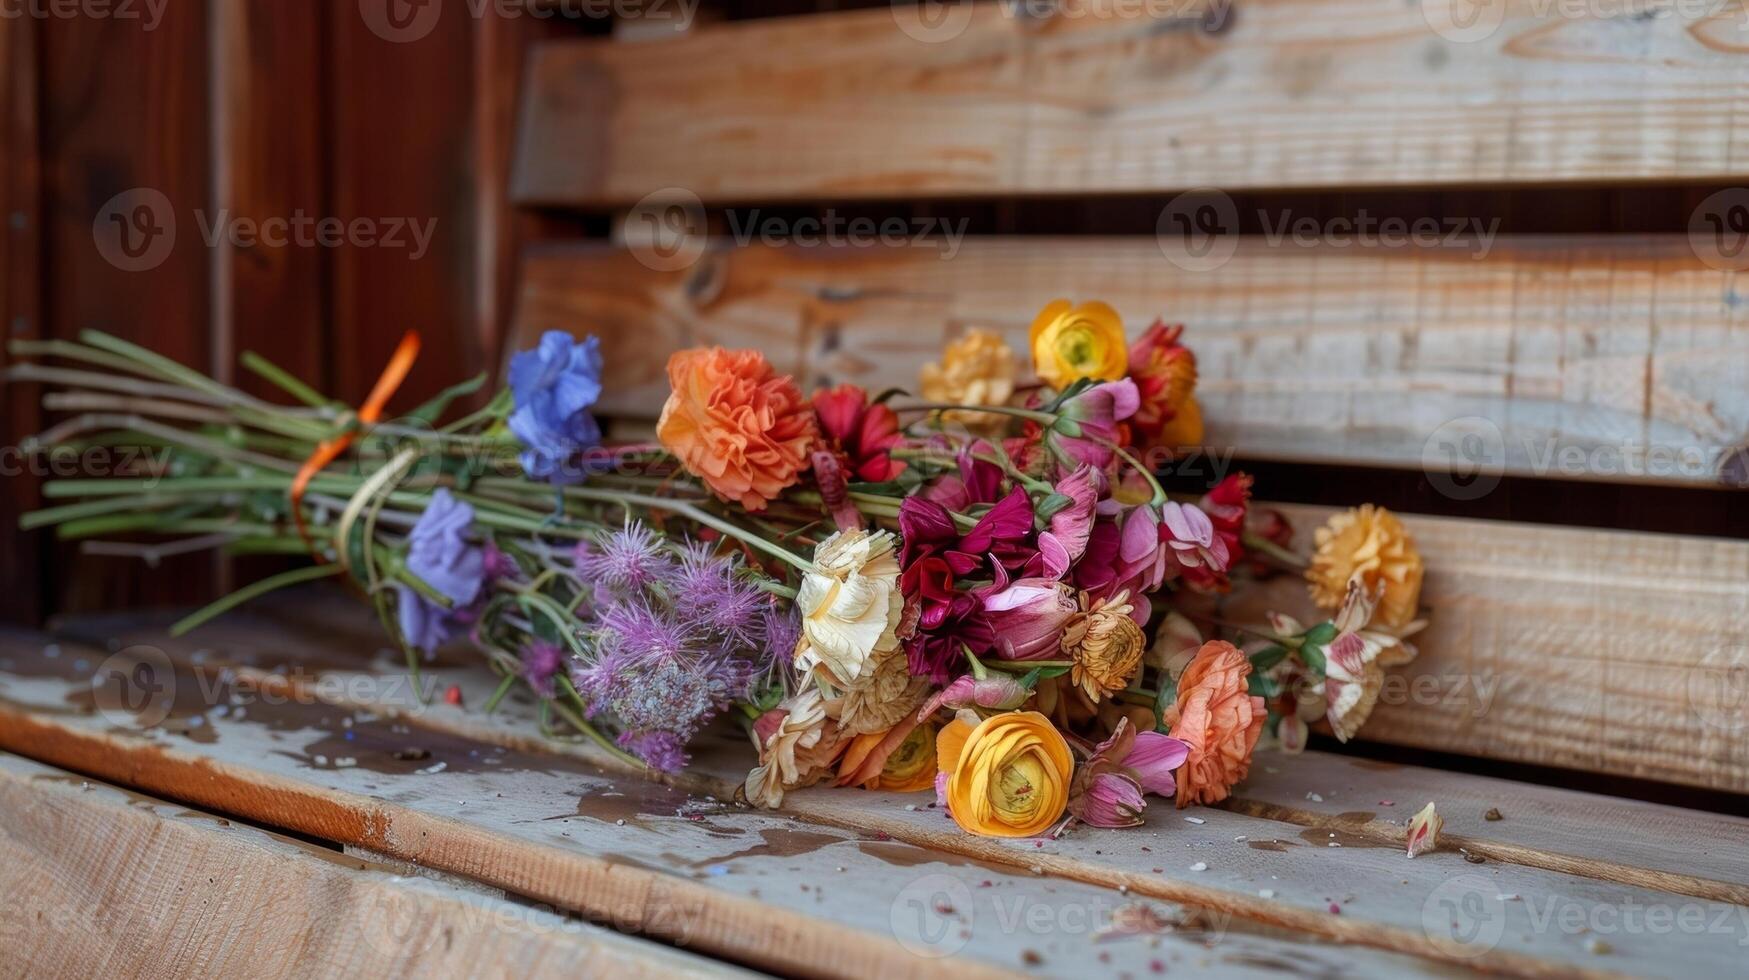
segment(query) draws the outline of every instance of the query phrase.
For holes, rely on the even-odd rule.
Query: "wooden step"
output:
[[[608,206],[668,188],[719,201],[1164,191],[1207,185],[1236,188],[1443,186],[1733,179],[1749,159],[1740,60],[1749,32],[1730,8],[1694,5],[1643,16],[1630,5],[1572,18],[1551,4],[1380,0],[1206,0],[1174,4],[1087,0],[1047,4],[1021,2],[912,5],[700,27],[673,40],[634,44],[589,39],[550,43],[533,55],[512,180],[513,196],[522,203]]]

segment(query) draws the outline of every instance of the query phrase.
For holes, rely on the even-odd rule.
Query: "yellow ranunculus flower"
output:
[[[937,766],[948,774],[947,797],[950,814],[961,828],[972,834],[1000,837],[1032,837],[1047,831],[1066,810],[1074,759],[1064,738],[1045,715],[1032,711],[997,714],[985,720],[975,728],[958,719],[936,734]]]
[[[1121,318],[1110,306],[1101,302],[1088,302],[1075,307],[1068,300],[1055,300],[1042,310],[1032,324],[1029,341],[1037,376],[1058,391],[1083,378],[1108,381],[1123,378],[1128,370],[1128,352]]]

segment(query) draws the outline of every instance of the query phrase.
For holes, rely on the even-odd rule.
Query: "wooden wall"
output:
[[[403,330],[421,329],[426,350],[402,397],[410,405],[454,380],[496,364],[516,230],[503,191],[515,87],[526,42],[547,34],[592,29],[502,5],[450,4],[398,35],[356,0],[166,0],[156,21],[137,3],[140,16],[6,17],[0,23],[0,322],[13,338],[71,338],[84,328],[109,330],[260,392],[254,378],[234,375],[235,356],[252,348],[343,399],[362,398]],[[53,610],[190,601],[211,596],[227,575],[208,555],[175,559],[156,569],[56,548],[48,535],[16,532],[17,515],[33,505],[36,481],[12,470],[0,488],[0,521],[7,546],[0,618],[29,622]],[[208,244],[205,229],[226,213],[241,220],[325,218],[434,222],[425,253],[394,247]],[[96,220],[117,196],[141,187],[163,197],[122,199],[129,214],[143,202],[175,215],[175,244],[153,268],[133,272],[113,264],[114,231]],[[12,447],[41,424],[35,386],[12,385],[4,393],[3,445]]]

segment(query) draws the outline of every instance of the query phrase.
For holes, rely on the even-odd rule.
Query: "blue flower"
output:
[[[438,489],[410,533],[406,569],[452,602],[449,610],[429,600],[408,585],[397,583],[399,623],[404,636],[411,647],[430,652],[456,632],[459,612],[474,603],[481,591],[486,570],[484,548],[470,541],[468,535],[475,515],[470,505],[455,500],[445,488]]]
[[[585,471],[573,462],[576,456],[601,444],[601,430],[588,409],[600,398],[603,363],[597,338],[592,335],[580,343],[564,331],[547,331],[536,348],[515,354],[510,361],[509,378],[515,408],[508,420],[509,427],[526,447],[519,457],[522,466],[529,477],[560,484],[581,482]]]

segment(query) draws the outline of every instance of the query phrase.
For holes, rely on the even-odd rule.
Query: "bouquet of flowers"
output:
[[[245,587],[181,621],[180,632],[275,587],[341,576],[371,602],[415,669],[439,645],[462,638],[503,678],[488,711],[517,683],[534,691],[545,727],[575,729],[630,765],[674,772],[688,765],[688,742],[719,715],[740,720],[758,757],[743,786],[746,801],[775,808],[789,790],[820,783],[934,793],[968,833],[1014,837],[1041,835],[1077,819],[1102,828],[1138,825],[1150,794],[1187,806],[1226,798],[1266,732],[1294,751],[1320,719],[1345,740],[1367,719],[1388,666],[1411,659],[1423,565],[1398,519],[1370,505],[1339,515],[1316,533],[1316,554],[1296,555],[1285,519],[1250,506],[1251,478],[1239,473],[1185,499],[1167,493],[1152,466],[1203,440],[1195,358],[1176,327],[1157,322],[1131,344],[1108,305],[1057,301],[1030,328],[1030,377],[1000,336],[970,330],[922,370],[917,395],[842,385],[807,396],[755,350],[695,349],[676,352],[666,366],[671,389],[651,442],[608,445],[593,414],[605,370],[598,342],[554,331],[511,359],[507,386],[480,409],[445,422],[451,403],[485,385],[480,376],[387,423],[383,409],[417,357],[418,336],[408,335],[365,405],[353,410],[253,354],[242,362],[292,401],[268,403],[114,336],[16,344],[12,378],[51,384],[46,407],[73,414],[34,440],[37,448],[148,446],[158,450],[125,478],[54,480],[44,490],[57,503],[24,519],[74,540],[140,534],[172,539],[141,553],[202,548],[307,555],[314,562]],[[1303,574],[1328,620],[1308,625],[1283,616],[1243,627],[1187,616],[1177,603],[1281,573]]]

